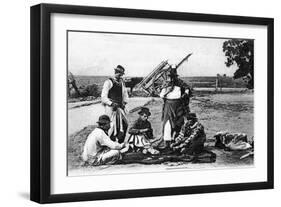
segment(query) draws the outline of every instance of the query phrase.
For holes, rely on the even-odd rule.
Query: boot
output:
[[[171,141],[164,141],[164,148],[161,149],[161,153],[168,154],[170,154],[172,151],[172,149],[170,145],[171,145]]]

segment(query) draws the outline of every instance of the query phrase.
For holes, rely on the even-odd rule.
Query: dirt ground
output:
[[[217,158],[215,163],[194,164],[188,163],[165,163],[158,165],[149,165],[135,164],[119,165],[92,167],[82,167],[81,164],[82,163],[79,157],[82,151],[84,143],[88,134],[93,130],[95,126],[87,126],[82,130],[69,136],[68,147],[68,175],[71,176],[83,175],[104,174],[138,172],[147,172],[160,171],[174,169],[207,169],[219,167],[253,167],[254,161],[253,157],[250,157],[240,160],[240,157],[246,153],[245,151],[226,151],[214,148],[214,134],[219,131],[239,132],[247,134],[250,139],[254,137],[254,108],[254,94],[251,92],[244,92],[242,93],[235,93],[213,94],[214,93],[197,94],[192,98],[190,106],[192,112],[196,113],[200,122],[204,125],[207,138],[206,148],[207,148],[216,153]],[[154,136],[157,137],[161,136],[161,124],[162,102],[161,98],[155,98],[148,106],[152,114],[149,119],[154,130]],[[129,123],[133,123],[138,117],[137,111],[128,115]]]

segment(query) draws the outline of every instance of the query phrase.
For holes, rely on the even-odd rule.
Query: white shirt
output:
[[[88,155],[94,156],[99,152],[100,152],[105,148],[103,147],[108,147],[111,149],[118,149],[116,150],[122,149],[123,145],[116,142],[113,142],[102,129],[98,128],[95,128],[88,136],[84,146],[83,154],[82,156],[84,161],[86,161],[88,159]]]
[[[113,87],[113,84],[111,80],[109,79],[105,81],[103,87],[101,95],[101,101],[106,105],[110,106],[112,103],[112,102],[108,97],[109,90]],[[128,101],[128,93],[125,86],[123,80],[122,82],[122,94],[123,102],[127,103]]]
[[[165,98],[169,99],[177,99],[181,98],[181,88],[179,86],[175,86],[173,90],[167,94],[167,96]],[[163,88],[160,93],[160,97],[163,99],[168,90],[169,92],[170,88],[171,87],[166,87],[168,88]],[[185,92],[187,94],[189,94],[189,89],[186,89]]]

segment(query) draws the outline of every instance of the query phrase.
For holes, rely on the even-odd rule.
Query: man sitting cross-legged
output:
[[[175,142],[171,145],[173,151],[179,152],[182,154],[188,154],[190,155],[199,154],[203,151],[204,147],[204,144],[206,140],[206,133],[205,135],[203,124],[199,123],[195,113],[189,113],[185,118],[184,125],[183,125],[179,134],[177,138],[176,136]]]
[[[151,114],[148,108],[144,107],[143,106],[139,112],[138,111],[139,117],[135,122],[131,128],[129,130],[130,138],[129,136],[128,142],[131,148],[135,151],[143,151],[141,152],[145,154],[147,153],[155,155],[155,154],[159,154],[159,151],[155,150],[152,146],[151,140],[153,140],[154,139],[153,134],[153,130],[149,121],[148,118]]]

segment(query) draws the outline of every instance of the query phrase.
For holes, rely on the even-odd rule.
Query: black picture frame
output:
[[[80,201],[128,198],[154,196],[159,196],[187,194],[218,192],[263,189],[272,189],[274,186],[274,149],[273,144],[274,120],[274,108],[273,104],[274,88],[273,76],[274,48],[274,20],[270,18],[202,14],[161,11],[143,10],[81,6],[46,4],[40,4],[31,7],[31,34],[30,38],[31,46],[31,56],[30,60],[31,64],[31,150],[30,154],[31,158],[30,191],[30,199],[35,202],[44,203]],[[255,182],[232,184],[212,185],[177,187],[146,189],[82,193],[66,194],[56,194],[54,195],[50,193],[50,172],[51,168],[50,157],[51,142],[50,144],[51,116],[50,112],[51,102],[51,89],[50,52],[50,33],[51,29],[50,16],[53,13],[59,13],[123,17],[146,18],[152,19],[175,20],[214,23],[225,23],[255,25],[262,25],[267,26],[267,39],[268,43],[267,54],[268,61],[267,68],[268,79],[267,92],[268,93],[267,102],[268,106],[267,111],[267,125],[268,129],[267,134],[267,181],[263,182]]]

